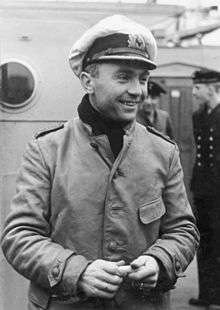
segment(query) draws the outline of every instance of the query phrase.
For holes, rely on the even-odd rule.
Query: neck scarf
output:
[[[108,137],[112,152],[113,152],[115,158],[117,157],[122,148],[123,144],[123,136],[125,132],[123,128],[123,124],[114,121],[109,119],[104,118],[99,112],[94,109],[89,100],[89,96],[85,95],[82,99],[81,103],[78,107],[78,113],[81,120],[91,126],[94,134],[95,135],[105,134]]]

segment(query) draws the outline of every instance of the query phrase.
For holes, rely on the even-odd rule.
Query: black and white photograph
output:
[[[1,0],[0,7],[0,299],[0,310],[220,310],[220,0]]]

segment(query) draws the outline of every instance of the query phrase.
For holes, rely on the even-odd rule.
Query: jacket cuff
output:
[[[156,287],[152,290],[154,291],[158,291],[164,293],[170,290],[175,288],[174,282],[172,282],[167,272],[167,271],[164,266],[160,259],[157,259],[159,258],[155,256],[150,254],[146,254],[153,257],[157,262],[159,266],[159,276],[158,278]]]
[[[76,255],[72,254],[67,260],[62,275],[62,277],[57,285],[53,287],[53,294],[54,298],[55,296],[60,300],[67,300],[70,298],[76,298],[76,302],[77,301],[83,296],[77,296],[78,294],[78,281],[81,275],[84,271],[90,262],[84,256],[80,255]]]
[[[68,258],[73,255],[73,252],[70,250],[67,250],[63,251],[57,256],[50,269],[48,275],[48,279],[50,287],[52,288],[60,282],[63,275],[64,270],[67,262]]]
[[[153,257],[159,262],[160,268],[160,275],[158,280],[158,284],[163,282],[163,287],[167,286],[166,290],[168,290],[174,288],[174,285],[179,277],[185,277],[185,275],[181,266],[181,264],[177,257],[175,255],[173,256],[172,257],[161,248],[157,247],[151,247],[153,248],[149,248],[145,253],[144,251],[144,255],[148,255]]]

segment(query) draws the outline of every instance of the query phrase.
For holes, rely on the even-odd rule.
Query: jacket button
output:
[[[118,168],[118,170],[117,171],[119,176],[124,177],[124,174],[122,170]]]
[[[113,176],[114,179],[118,177],[118,171],[116,170]]]
[[[59,276],[60,270],[59,266],[55,266],[52,271],[52,275],[55,279],[56,278]]]
[[[117,243],[113,241],[111,241],[110,243],[109,241],[108,248],[110,250],[116,250],[117,248]]]
[[[176,261],[175,267],[176,265],[176,270],[177,272],[181,270],[181,267],[179,261]]]
[[[119,176],[124,177],[124,173],[118,168],[115,172],[114,177],[115,178]]]
[[[98,145],[96,143],[92,142],[90,144],[92,148],[97,149],[98,149]]]

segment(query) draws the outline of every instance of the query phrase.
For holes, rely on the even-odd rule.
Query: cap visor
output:
[[[95,61],[104,60],[118,60],[136,62],[136,61],[139,62],[143,63],[144,67],[147,69],[152,70],[156,69],[156,65],[155,63],[151,61],[146,58],[140,56],[134,55],[104,55],[106,56],[101,56]]]

